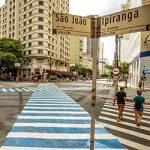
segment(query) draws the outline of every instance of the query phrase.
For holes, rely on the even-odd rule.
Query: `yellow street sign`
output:
[[[99,20],[99,27],[100,25],[99,35],[100,37],[116,35],[124,34],[129,33],[135,32],[139,32],[147,30],[150,30],[150,19],[149,15],[150,11],[150,5],[144,5],[146,6],[139,7],[132,9],[127,10],[105,16],[100,17]]]
[[[58,13],[53,13],[52,20],[53,33],[56,34],[64,34],[81,36],[90,36],[91,34],[91,19],[87,17],[83,17],[74,15]]]

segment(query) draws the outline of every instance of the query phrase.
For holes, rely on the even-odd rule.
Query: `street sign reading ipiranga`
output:
[[[105,16],[100,17],[99,20],[99,24],[100,28],[99,35],[101,37],[114,35],[127,34],[125,33],[139,32],[147,30],[150,30],[150,5],[144,5],[146,6],[139,7],[132,9],[127,10]]]
[[[83,17],[74,15],[58,13],[54,12],[56,13],[53,13],[52,20],[53,33],[56,34],[66,34],[70,35],[85,36],[90,36],[91,34],[91,19],[87,17]]]

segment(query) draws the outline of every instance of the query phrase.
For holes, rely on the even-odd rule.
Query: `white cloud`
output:
[[[5,0],[0,0],[0,7],[5,4]]]

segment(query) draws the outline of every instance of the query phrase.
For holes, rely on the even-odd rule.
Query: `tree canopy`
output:
[[[23,46],[19,40],[16,40],[8,38],[3,38],[1,39],[0,40],[0,62],[1,66],[5,66],[9,68],[15,67],[14,66],[14,64],[18,62],[20,62],[20,60],[23,56],[23,48],[24,50]]]

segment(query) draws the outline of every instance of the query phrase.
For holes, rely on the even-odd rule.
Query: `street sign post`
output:
[[[125,34],[135,32],[139,32],[143,31],[150,30],[150,19],[149,15],[150,9],[150,5],[146,5],[144,6],[135,8],[124,11],[123,11],[116,13],[105,16],[100,17],[99,20],[100,31],[99,32],[99,37],[102,37],[116,35]]]
[[[52,21],[53,31],[54,34],[65,34],[73,36],[91,36],[91,19],[88,17],[83,17],[74,15],[58,13],[53,13]]]

